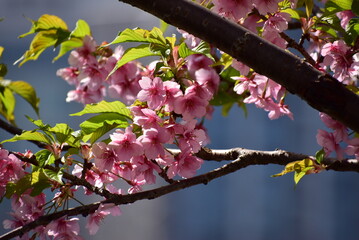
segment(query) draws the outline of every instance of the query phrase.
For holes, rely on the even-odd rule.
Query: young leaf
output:
[[[51,143],[51,142],[48,137],[44,134],[39,132],[29,131],[25,131],[20,135],[16,135],[13,137],[9,139],[2,141],[0,144],[7,142],[15,142],[21,140],[36,141],[45,143],[50,145]]]
[[[30,104],[35,111],[38,116],[39,114],[39,103],[40,101],[38,97],[37,99],[37,95],[35,89],[28,83],[24,81],[12,81],[9,85],[8,87],[14,92],[20,96]]]
[[[57,124],[53,127],[48,129],[48,131],[55,134],[56,138],[59,143],[63,143],[67,141],[68,138],[72,136],[71,134],[73,130],[66,124],[64,123],[61,123]]]
[[[64,55],[69,51],[75,48],[81,47],[83,45],[83,41],[81,39],[77,38],[70,38],[72,39],[62,42],[61,46],[60,44],[60,49],[58,54],[53,60],[53,62],[57,61],[58,59]]]
[[[62,179],[63,174],[62,170],[56,171],[55,171],[48,169],[43,169],[44,174],[50,179],[55,181],[61,184],[63,184]]]
[[[112,125],[116,125],[119,128],[124,128],[128,126],[128,119],[116,113],[103,113],[101,114],[93,117],[81,123],[80,126],[82,130],[86,135],[91,133],[104,126],[104,124]]]
[[[16,63],[20,61],[21,61],[19,65],[21,66],[26,62],[30,60],[36,60],[47,47],[53,46],[57,43],[56,30],[51,30],[44,32],[40,32],[35,36],[30,45],[30,49],[26,51],[22,57],[15,62]]]
[[[85,105],[85,107],[82,111],[72,114],[69,115],[72,116],[81,116],[85,114],[110,113],[110,112],[114,113],[117,113],[131,120],[132,120],[131,113],[129,109],[128,109],[126,105],[119,101],[108,102],[103,100],[103,101],[93,104],[89,104]]]
[[[129,62],[140,58],[152,56],[160,56],[160,53],[151,51],[150,46],[147,44],[143,44],[136,47],[130,48],[129,48],[125,51],[122,57],[120,58],[116,64],[115,68],[109,73],[109,75],[113,74],[117,69]]]
[[[100,127],[91,133],[87,135],[86,135],[81,139],[85,142],[90,141],[91,145],[92,144],[108,132],[113,129],[118,127],[118,124],[107,124],[105,121],[104,124]]]
[[[166,43],[165,38],[164,40],[163,34],[161,30],[155,27],[150,31],[143,29],[138,28],[136,29],[126,29],[118,34],[118,36],[110,43],[106,46],[119,43],[128,42],[136,42],[155,43],[161,45],[165,45]]]
[[[91,35],[91,31],[89,26],[85,20],[79,19],[76,24],[76,25],[75,29],[71,32],[70,37],[74,37],[81,38],[85,37],[87,35]]]
[[[15,119],[14,112],[16,101],[14,96],[11,90],[7,87],[0,87],[0,112],[9,122],[13,122]]]
[[[31,29],[26,33],[19,36],[19,38],[22,38],[28,35],[41,31],[43,31],[55,29],[60,29],[67,30],[67,26],[65,22],[60,18],[54,15],[44,14],[36,21],[32,20],[30,20],[32,23]]]

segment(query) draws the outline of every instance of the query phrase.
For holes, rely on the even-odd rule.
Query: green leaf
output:
[[[2,78],[7,74],[8,70],[7,69],[7,65],[2,63],[0,63],[0,78]]]
[[[322,149],[316,152],[315,156],[317,163],[321,164],[322,163],[325,156],[325,152],[323,148]]]
[[[109,76],[114,73],[117,69],[129,62],[140,58],[152,56],[160,56],[161,54],[157,52],[158,53],[152,52],[148,44],[143,44],[136,47],[130,48],[129,48],[125,51],[123,55],[118,61],[116,64],[115,68],[110,72]]]
[[[47,177],[44,173],[43,170],[41,170],[32,173],[31,183],[32,189],[30,196],[36,196],[42,193],[44,189],[51,187],[51,185]]]
[[[344,38],[347,44],[349,45],[353,45],[356,43],[357,39],[359,36],[359,18],[352,18],[349,22],[347,29],[346,34]]]
[[[162,32],[159,28],[154,27],[151,31],[139,28],[135,29],[126,29],[118,34],[118,36],[110,43],[106,46],[125,42],[136,42],[155,43],[161,45],[166,45],[166,42]]]
[[[329,1],[333,3],[343,10],[350,10],[353,3],[353,0],[331,0]]]
[[[50,179],[55,181],[61,184],[63,184],[62,179],[63,174],[62,170],[56,171],[55,171],[48,169],[43,169],[44,174]]]
[[[8,121],[13,122],[15,119],[14,112],[16,101],[14,96],[11,90],[7,87],[0,87],[0,112]]]
[[[74,131],[66,124],[64,123],[58,123],[53,127],[47,130],[50,131],[48,132],[54,133],[58,142],[61,143],[61,144],[66,142],[68,138],[72,137],[71,133]]]
[[[32,20],[29,20],[32,22],[32,26],[30,30],[26,33],[19,36],[19,38],[22,38],[28,35],[41,31],[51,30],[56,29],[60,29],[67,30],[67,26],[65,22],[60,18],[54,15],[44,14],[36,21]]]
[[[82,111],[72,114],[69,115],[72,116],[81,116],[85,114],[92,114],[105,113],[109,113],[111,112],[120,114],[125,117],[132,120],[131,113],[129,109],[128,109],[126,105],[119,101],[108,102],[103,100],[101,102],[93,104],[89,104],[85,105],[85,107]]]
[[[44,131],[47,131],[51,126],[47,124],[44,124],[42,120],[41,119],[35,120],[30,117],[26,115],[26,118],[36,126],[40,129]]]
[[[302,160],[289,163],[286,165],[284,170],[280,173],[271,176],[274,177],[282,176],[284,175],[291,172],[294,172],[294,181],[296,185],[297,185],[302,178],[306,175],[310,173],[308,171],[315,168],[313,160],[312,160],[308,158]]]
[[[162,33],[166,32],[167,28],[168,30],[169,24],[164,21],[161,19],[160,20],[160,28],[161,32],[164,32]]]
[[[283,12],[290,14],[291,18],[293,18],[297,20],[299,20],[301,18],[300,13],[298,10],[290,9],[292,8],[288,8],[280,11]]]
[[[35,89],[28,83],[24,81],[13,81],[9,84],[9,88],[14,92],[20,96],[30,104],[35,111],[38,116],[39,114],[39,103],[40,101],[38,97],[37,96]]]
[[[22,57],[15,62],[16,64],[17,62],[21,61],[19,65],[21,66],[26,62],[30,60],[36,60],[47,47],[53,46],[57,43],[56,30],[50,30],[46,32],[40,32],[35,36],[30,45],[30,49],[26,51]]]
[[[338,12],[346,10],[350,10],[352,5],[353,0],[331,0],[327,2],[326,2],[325,6],[325,10],[323,16],[328,16],[326,15],[334,14]]]
[[[127,118],[123,116],[116,113],[103,113],[101,114],[93,117],[81,123],[80,126],[83,131],[86,135],[91,133],[104,126],[105,123],[109,125],[115,125],[119,128],[124,128],[128,126],[129,125],[128,120]]]
[[[74,37],[81,38],[85,37],[87,35],[91,36],[91,30],[87,22],[81,19],[79,19],[76,24],[76,25],[75,29],[71,32],[70,37]]]
[[[311,16],[314,4],[313,0],[305,0],[305,2],[306,14],[308,18]]]
[[[25,131],[20,135],[16,135],[13,137],[9,139],[2,141],[1,144],[7,142],[15,142],[21,140],[36,141],[45,143],[50,145],[51,143],[51,142],[48,137],[44,134],[39,132],[29,131]]]
[[[178,52],[178,53],[181,58],[185,58],[193,54],[195,54],[197,53],[188,48],[186,43],[184,42],[183,42],[179,45]]]
[[[77,38],[72,38],[69,40],[65,41],[61,43],[59,52],[57,56],[53,59],[53,62],[57,61],[57,60],[68,52],[72,50],[73,49],[80,47],[83,45],[83,41],[81,39]]]
[[[87,135],[86,135],[81,139],[85,142],[90,141],[91,145],[92,144],[100,138],[111,130],[118,127],[118,124],[108,124],[105,122],[102,127],[100,127],[91,133]]]
[[[44,150],[41,150],[36,153],[35,154],[37,160],[39,164],[40,169],[41,168],[46,165],[50,165],[54,163],[55,162],[55,158],[52,152],[46,149],[42,149]]]
[[[30,189],[32,189],[30,195],[33,196],[39,195],[43,190],[51,186],[48,180],[48,179],[41,169],[38,170],[31,173],[27,174],[16,182],[9,182],[6,186],[6,191],[5,196],[10,199],[12,195],[17,194],[18,196]]]

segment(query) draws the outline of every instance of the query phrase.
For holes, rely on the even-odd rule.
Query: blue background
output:
[[[117,239],[176,240],[193,239],[197,240],[234,239],[253,240],[276,239],[359,239],[359,175],[355,173],[327,172],[316,175],[306,176],[294,191],[293,175],[274,178],[270,176],[281,171],[283,167],[269,165],[265,166],[252,166],[216,180],[205,186],[201,185],[177,192],[161,198],[149,201],[145,200],[126,206],[121,206],[123,216],[106,218],[97,235],[89,236],[86,229],[82,227],[81,234],[87,239]],[[0,0],[0,16],[6,19],[0,23],[0,46],[6,47],[1,61],[8,64],[9,72],[6,78],[13,80],[24,80],[29,82],[35,87],[40,98],[41,116],[45,123],[53,124],[64,121],[76,130],[82,118],[70,118],[68,114],[81,110],[82,104],[65,102],[66,94],[72,87],[55,75],[57,69],[67,66],[67,57],[62,58],[54,64],[50,63],[56,53],[49,50],[35,62],[29,62],[20,68],[11,65],[26,51],[32,38],[16,39],[21,34],[30,30],[30,24],[24,16],[35,20],[44,13],[57,15],[66,21],[70,29],[74,28],[76,20],[82,18],[89,23],[97,42],[110,41],[116,36],[117,32],[126,28],[140,27],[149,29],[159,24],[158,20],[139,10],[114,0],[99,1],[91,0],[84,1],[76,0],[51,1],[47,0]],[[220,109],[216,109],[212,120],[205,123],[212,141],[209,147],[218,148],[240,147],[263,150],[281,149],[313,155],[319,148],[315,137],[318,128],[324,128],[316,112],[295,96],[289,96],[287,102],[294,114],[295,121],[285,118],[269,121],[265,112],[252,106],[248,107],[248,117],[245,118],[242,110],[234,107],[227,118],[220,115]],[[28,130],[34,127],[24,118],[25,114],[35,118],[35,114],[26,102],[18,98],[17,109],[17,122],[20,127]],[[27,149],[38,150],[34,146],[26,142],[4,144],[6,148],[16,151]],[[10,209],[9,201],[4,201],[0,206],[0,221],[5,220]],[[201,172],[221,166],[217,163],[206,163]],[[0,139],[12,137],[0,128]],[[89,196],[82,200],[87,203],[96,199]],[[7,232],[0,228],[0,234]]]

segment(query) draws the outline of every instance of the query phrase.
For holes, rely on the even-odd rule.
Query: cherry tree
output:
[[[354,0],[307,1],[295,0],[243,0],[163,1],[125,0],[123,1],[163,19],[162,28],[144,29],[124,29],[112,41],[99,44],[92,36],[90,26],[83,20],[78,20],[75,29],[70,30],[60,17],[46,14],[32,21],[31,29],[20,37],[34,36],[29,48],[17,62],[20,66],[31,60],[36,60],[46,48],[59,48],[55,61],[68,53],[68,67],[59,69],[56,74],[74,88],[67,93],[66,101],[84,104],[84,109],[70,116],[92,116],[80,124],[79,129],[72,129],[66,122],[51,126],[40,119],[27,118],[35,125],[29,132],[15,125],[15,94],[25,99],[38,115],[40,108],[35,89],[28,82],[5,80],[6,66],[1,64],[0,127],[14,135],[8,139],[1,139],[3,143],[30,141],[39,147],[40,151],[10,151],[0,147],[0,198],[11,199],[12,211],[8,219],[3,222],[4,228],[9,229],[0,239],[83,239],[79,234],[79,216],[86,217],[89,234],[96,234],[103,219],[109,215],[117,216],[121,214],[120,206],[145,199],[154,199],[175,191],[208,182],[251,165],[279,164],[285,168],[274,177],[293,172],[295,185],[306,175],[318,173],[327,170],[359,172],[359,116],[356,109],[359,103],[357,82],[359,77],[359,3]],[[319,129],[317,133],[318,151],[310,155],[288,152],[283,150],[265,151],[240,148],[214,150],[206,147],[210,140],[204,125],[211,117],[215,106],[222,106],[224,114],[237,105],[245,110],[247,104],[252,104],[268,113],[268,118],[272,120],[282,117],[295,118],[285,101],[288,94],[296,94],[318,111],[321,119],[330,131]],[[218,161],[229,160],[227,164],[203,174],[196,173],[206,161]],[[77,199],[80,194],[101,196],[101,201],[81,204]],[[166,36],[165,29],[168,24],[176,26],[181,37]],[[301,38],[297,40],[287,36],[286,29],[301,28]],[[141,64],[140,59],[151,56],[157,59],[147,65]],[[135,45],[126,49],[120,45],[129,41]],[[150,187],[160,179],[165,183],[160,187]],[[126,188],[115,187],[118,182],[126,184]],[[70,201],[79,205],[72,208],[67,207]],[[292,50],[296,50],[301,56],[295,56]],[[0,47],[0,56],[4,49]]]

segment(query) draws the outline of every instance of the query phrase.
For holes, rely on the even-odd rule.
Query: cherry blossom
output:
[[[103,221],[106,216],[110,215],[117,216],[121,215],[121,212],[119,207],[114,205],[115,204],[101,204],[97,210],[92,214],[89,215],[86,227],[89,231],[89,234],[92,235],[96,234],[97,230],[98,231],[100,223]]]
[[[79,236],[80,227],[79,226],[79,218],[68,218],[70,219],[65,218],[61,218],[51,222],[49,223],[46,228],[47,232],[48,235],[53,237],[54,240],[61,240],[68,239],[83,240],[83,238]]]
[[[237,22],[242,18],[246,17],[249,12],[251,12],[252,8],[253,8],[252,1],[250,0],[214,0],[211,2],[215,5],[213,6],[212,10],[222,16],[230,19],[236,22]]]
[[[124,133],[122,130],[118,130],[114,133],[110,135],[111,141],[108,146],[114,147],[113,148],[117,155],[120,161],[126,161],[130,160],[131,157],[140,155],[143,153],[142,146],[138,139],[137,139],[135,134],[132,132],[132,128],[131,127],[127,127]]]
[[[168,134],[167,130],[163,128],[155,129],[157,128],[151,128],[149,129],[145,129],[143,133],[144,134],[139,137],[139,140],[143,146],[144,152],[147,158],[152,159],[165,155],[165,151],[163,145],[165,143],[169,143],[170,139],[170,134]]]
[[[344,83],[348,83],[356,79],[358,75],[359,67],[359,54],[352,54],[349,47],[345,43],[343,40],[339,40],[332,43],[328,43],[324,45],[321,51],[322,56],[324,56],[323,65],[325,66],[329,66],[333,72],[335,78]]]
[[[142,77],[142,78],[139,82],[140,85],[142,89],[138,94],[137,97],[140,100],[145,102],[146,101],[150,109],[155,109],[162,106],[166,96],[166,94],[165,90],[163,86],[163,82],[160,78],[156,77],[153,79],[148,78],[150,77]]]
[[[333,133],[330,133],[326,131],[319,129],[316,137],[317,139],[318,144],[322,146],[323,147],[326,154],[325,156],[328,157],[332,152],[336,152],[338,159],[343,159],[343,155],[344,151],[343,150],[340,146],[339,144],[340,140],[336,139]]]

